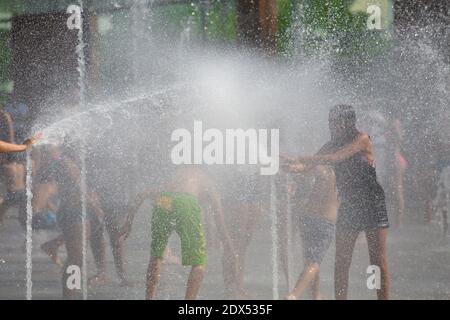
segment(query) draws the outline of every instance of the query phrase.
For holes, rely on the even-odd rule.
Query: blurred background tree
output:
[[[299,54],[314,55],[319,52],[326,53],[344,61],[357,59],[362,62],[366,62],[391,46],[394,32],[401,35],[408,28],[415,25],[424,27],[429,21],[429,17],[433,17],[433,21],[444,22],[438,32],[433,33],[438,37],[448,35],[449,0],[443,0],[294,0],[151,0],[83,0],[85,10],[91,14],[91,41],[97,41],[98,50],[97,61],[108,62],[108,67],[99,63],[99,74],[106,87],[113,86],[111,79],[130,72],[121,59],[125,59],[123,52],[118,53],[110,43],[128,38],[117,34],[133,36],[133,17],[132,8],[137,4],[146,11],[140,14],[148,15],[138,31],[149,34],[157,33],[187,42],[203,41],[220,46],[242,46],[256,48],[271,55],[289,58]],[[0,5],[0,101],[4,101],[13,87],[10,70],[11,58],[10,33],[14,17],[25,15],[31,18],[36,14],[64,14],[68,5],[78,2],[73,0],[39,0],[1,0]],[[367,9],[372,5],[379,7],[381,24],[378,29],[369,29],[367,25],[370,14]],[[450,52],[449,41],[436,41],[441,43],[442,50]],[[115,72],[111,65],[118,67]]]

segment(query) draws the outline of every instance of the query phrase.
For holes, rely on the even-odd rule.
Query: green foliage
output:
[[[157,30],[173,35],[179,35],[188,25],[195,38],[200,38],[204,34],[209,41],[214,42],[228,42],[235,39],[235,27],[236,13],[234,7],[234,1],[215,0],[211,2],[210,6],[202,8],[199,3],[194,1],[190,4],[178,4],[167,6],[161,6],[154,9],[152,26]],[[205,30],[202,30],[202,9],[204,10],[204,22]]]
[[[278,0],[277,4],[278,6],[278,22],[277,26],[278,30],[277,35],[277,46],[280,53],[285,54],[288,52],[290,45],[289,46],[290,40],[290,35],[289,31],[293,22],[293,18],[292,14],[294,9],[294,1],[290,0]]]
[[[10,49],[8,45],[9,41],[9,37],[10,31],[3,27],[0,31],[0,104],[3,104],[6,100],[8,94],[10,90],[9,72],[9,66],[11,57],[10,54]],[[4,26],[8,23],[8,19],[1,19],[3,17],[3,13],[4,12],[0,11],[0,23]]]
[[[307,54],[313,55],[325,50],[343,61],[358,59],[362,61],[367,61],[385,51],[391,44],[391,36],[388,30],[367,30],[366,22],[368,15],[363,11],[366,5],[364,1],[357,3],[358,0],[277,0],[278,14],[278,21],[277,44],[280,55],[290,56],[295,46],[302,46],[301,50]],[[161,6],[155,6],[152,10],[151,28],[153,32],[159,32],[168,36],[179,37],[184,30],[189,26],[191,38],[198,39],[204,38],[208,41],[217,44],[234,42],[236,38],[236,8],[234,0],[211,0],[209,4],[203,7],[198,0],[194,0],[190,3]],[[33,1],[29,0],[1,0],[0,5],[0,13],[11,13],[18,14],[52,10],[65,7],[71,0],[61,0],[56,3],[52,0]],[[11,59],[8,44],[9,30],[0,29],[0,92],[7,90],[9,85],[8,67]],[[104,0],[100,1],[86,0],[84,5],[92,10],[100,7],[103,12],[108,11],[112,4],[113,0]],[[300,31],[295,23],[300,23],[302,30],[302,44],[294,44],[292,35]],[[385,5],[389,7],[390,0],[372,0],[376,1],[384,1]],[[359,12],[351,9],[356,3],[359,7]],[[119,10],[124,15],[123,24],[127,15],[126,11]],[[107,42],[103,49],[108,50]],[[202,31],[202,22],[206,28]],[[128,28],[125,23],[122,28]],[[122,4],[127,2],[120,0]],[[0,16],[0,22],[4,21]],[[108,41],[107,37],[103,40]]]
[[[160,6],[155,8],[152,13],[152,28],[156,30],[163,30],[167,32],[180,33],[189,21],[193,25],[194,25],[197,32],[201,31],[199,25],[200,25],[199,14],[197,6],[193,5],[179,4],[167,6]]]
[[[302,6],[302,12],[299,12],[300,22],[304,28],[303,49],[307,54],[313,54],[325,50],[343,59],[350,59],[359,58],[366,61],[384,51],[390,44],[391,37],[389,31],[381,30],[367,30],[367,21],[368,15],[364,12],[351,13],[350,9],[351,5],[356,1],[352,0],[299,0]]]
[[[208,39],[213,42],[229,42],[233,41],[236,37],[236,13],[235,8],[234,1],[224,1],[217,0],[213,2],[211,7],[207,12],[207,17],[206,22]]]

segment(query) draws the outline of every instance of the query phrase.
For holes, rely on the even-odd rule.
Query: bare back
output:
[[[318,215],[335,223],[337,219],[337,210],[339,205],[336,187],[335,175],[333,169],[330,167],[321,165],[314,168],[315,182],[305,207],[305,213],[307,214]]]
[[[200,169],[195,167],[191,167],[183,166],[177,170],[173,179],[168,186],[168,189],[171,191],[185,193],[189,194],[199,199],[202,194],[212,192],[216,188],[213,188],[214,185],[212,179],[204,171]]]

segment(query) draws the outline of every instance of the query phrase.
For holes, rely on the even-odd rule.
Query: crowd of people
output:
[[[122,286],[131,285],[126,274],[124,244],[132,231],[134,219],[145,199],[152,198],[150,262],[147,269],[145,298],[155,299],[164,259],[173,258],[168,245],[170,234],[177,233],[181,242],[181,265],[191,266],[185,295],[186,299],[195,299],[200,289],[207,262],[207,244],[215,240],[223,247],[223,278],[226,297],[241,299],[249,297],[244,287],[245,259],[256,224],[268,199],[262,179],[259,175],[229,174],[234,184],[224,190],[208,169],[199,165],[177,165],[162,185],[154,184],[151,188],[140,193],[135,200],[116,206],[104,200],[107,196],[88,186],[85,195],[88,215],[85,219],[82,215],[82,198],[80,155],[74,142],[67,139],[61,146],[46,145],[33,149],[33,214],[32,225],[34,229],[59,231],[58,236],[42,244],[41,248],[62,270],[62,289],[65,300],[81,298],[81,288],[73,288],[66,285],[69,274],[63,271],[69,266],[83,265],[82,230],[88,230],[90,245],[98,272],[88,280],[90,285],[100,285],[106,282],[106,255],[105,230],[109,237],[116,270]],[[408,164],[401,149],[401,131],[398,121],[391,121],[386,131],[372,138],[372,134],[357,129],[356,111],[349,105],[338,105],[331,109],[328,120],[331,139],[313,156],[281,156],[282,171],[277,181],[279,197],[291,198],[302,241],[304,267],[296,283],[286,295],[286,299],[293,300],[302,297],[306,289],[311,288],[314,299],[321,299],[320,284],[320,265],[334,239],[336,247],[335,264],[335,299],[346,299],[348,294],[349,273],[354,247],[358,237],[363,231],[366,237],[371,265],[379,266],[381,281],[377,294],[379,299],[389,299],[390,279],[387,257],[388,203],[393,203],[394,219],[396,227],[402,226],[405,211],[403,177]],[[6,189],[0,208],[0,220],[11,207],[18,207],[18,221],[24,226],[26,222],[25,161],[24,152],[37,141],[40,137],[27,138],[25,119],[28,111],[25,105],[15,104],[0,111],[0,148],[2,175]],[[379,181],[375,167],[381,137],[385,137],[384,170],[384,189]],[[448,201],[439,203],[444,223],[444,235],[447,231]],[[448,199],[445,183],[442,179],[439,196]],[[63,245],[68,253],[64,262],[57,253]],[[211,225],[217,232],[213,236],[205,230]],[[312,186],[306,195],[303,188],[312,180]],[[282,254],[285,247],[281,240]],[[282,224],[288,220],[280,219]]]

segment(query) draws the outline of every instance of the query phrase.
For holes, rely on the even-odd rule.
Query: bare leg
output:
[[[125,273],[126,275],[124,264],[124,241],[118,236],[117,232],[119,225],[111,222],[106,224],[107,231],[109,235],[110,243],[112,250],[113,257],[116,270],[121,286],[130,286],[131,284],[126,278]]]
[[[236,250],[237,258],[236,256],[238,274],[235,274],[235,267],[229,262],[234,261],[224,253],[223,258],[223,267],[226,295],[236,299],[236,298],[240,299],[249,298],[245,292],[243,283],[244,275],[246,252],[252,238],[255,226],[261,211],[258,205],[242,205],[239,209],[235,211],[237,216],[234,220],[233,226],[230,229],[233,243]]]
[[[261,208],[257,205],[247,205],[242,209],[246,211],[244,215],[247,217],[247,221],[242,224],[242,228],[238,237],[239,241],[237,246],[237,250],[238,272],[236,279],[238,287],[239,293],[240,298],[249,298],[244,288],[244,281],[246,260],[246,256],[248,247],[252,239],[256,224],[260,216],[261,212]]]
[[[348,282],[350,265],[351,265],[352,256],[356,240],[357,240],[359,233],[358,231],[347,230],[339,228],[336,231],[336,245],[335,268],[335,298],[338,300],[346,300],[348,292]]]
[[[162,258],[158,257],[151,257],[147,271],[146,282],[146,298],[147,300],[151,300],[155,298],[156,290],[157,286],[159,282],[161,272]]]
[[[389,299],[390,278],[387,261],[387,250],[386,246],[387,238],[387,228],[382,229],[366,231],[366,236],[368,244],[370,260],[370,263],[379,267],[381,274],[381,285],[379,290],[377,290],[377,296],[379,300],[385,300]]]
[[[15,174],[15,166],[12,162],[8,164],[3,164],[1,170],[2,175],[5,177],[5,182],[6,192],[10,192],[14,190]],[[2,222],[6,213],[9,208],[9,207],[6,202],[5,204],[6,198],[0,205],[0,223]]]
[[[198,265],[192,267],[188,280],[185,298],[187,300],[195,300],[198,294],[204,275],[205,269],[205,265]]]
[[[53,239],[42,244],[40,247],[51,259],[53,263],[57,264],[58,266],[63,267],[63,264],[61,260],[58,255],[58,248],[64,244],[64,237],[65,236],[61,235]]]
[[[97,268],[97,274],[89,278],[89,286],[101,285],[105,284],[107,280],[106,277],[106,248],[104,236],[104,230],[103,226],[99,226],[98,222],[93,222],[91,237],[91,248]]]
[[[319,270],[319,264],[315,263],[307,263],[304,269],[300,275],[296,285],[294,289],[290,292],[286,298],[291,299],[298,299],[304,292],[308,287],[310,287],[318,274]]]
[[[312,288],[312,296],[314,300],[323,300],[324,298],[320,291],[320,269],[319,269],[316,274],[316,275],[313,280],[311,290]]]

